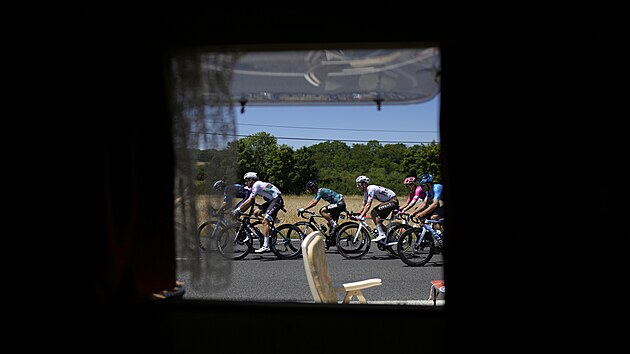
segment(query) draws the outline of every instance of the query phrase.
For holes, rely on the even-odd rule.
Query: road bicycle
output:
[[[230,217],[229,213],[224,210],[219,214],[212,208],[208,211],[211,217],[218,217],[215,219],[210,219],[200,224],[197,230],[197,243],[202,252],[206,252],[214,250],[217,250],[216,243],[216,236],[219,230],[224,228],[233,223],[233,219]],[[249,213],[252,214],[254,206],[260,208],[260,204],[256,203],[250,208]]]
[[[197,232],[197,239],[200,249],[204,252],[216,250],[216,235],[217,235],[219,230],[225,228],[230,224],[229,219],[225,215],[225,211],[218,216],[216,220],[210,220],[206,221],[199,225]],[[215,247],[211,247],[214,245]]]
[[[301,212],[298,209],[298,216],[308,220],[306,221],[299,221],[294,224],[301,230],[304,235],[307,235],[314,231],[319,231],[325,239],[325,249],[329,249],[332,246],[336,246],[336,239],[337,231],[342,227],[348,224],[352,224],[354,222],[348,221],[338,224],[334,234],[330,234],[330,231],[327,226],[327,221],[322,215],[316,215],[316,213],[311,211],[305,210]],[[343,220],[350,214],[346,211],[344,211],[340,214],[339,218]],[[319,224],[317,218],[322,219],[323,223]],[[309,217],[304,216],[304,214],[309,214]]]
[[[337,235],[337,249],[340,254],[346,258],[351,259],[363,257],[369,251],[371,244],[371,239],[378,237],[378,230],[371,228],[367,223],[365,218],[357,222],[351,223],[339,228]],[[394,210],[390,218],[383,219],[383,223],[386,228],[386,238],[377,242],[378,249],[382,251],[387,251],[394,256],[398,257],[396,246],[399,238],[407,228],[411,228],[406,219],[399,219],[396,215]]]
[[[262,225],[261,218],[250,214],[241,214],[235,219],[240,222],[230,225],[220,230],[217,235],[217,248],[224,257],[236,260],[242,259],[255,250],[254,245],[255,240],[259,249],[264,243],[264,235],[262,232]],[[282,224],[276,227],[274,221],[270,225],[270,236],[268,245],[272,253],[280,259],[292,259],[297,257],[301,251],[300,246],[304,236],[301,232],[298,227],[292,224]]]
[[[411,214],[404,213],[402,214],[393,214],[393,217],[385,220],[389,220],[390,223],[387,227],[387,237],[386,241],[387,249],[392,255],[398,257],[397,243],[399,239],[405,231],[417,225],[417,220],[412,220]],[[379,249],[383,251],[382,246],[379,242]],[[395,210],[394,213],[398,213]],[[414,224],[410,223],[414,221]]]
[[[433,224],[444,225],[444,219],[436,220],[424,218],[420,222],[423,226],[413,227],[405,231],[400,237],[397,243],[397,247],[399,258],[406,264],[413,267],[423,266],[432,258],[434,254],[442,252],[444,246],[443,242],[445,236],[444,229],[438,230],[433,227]]]

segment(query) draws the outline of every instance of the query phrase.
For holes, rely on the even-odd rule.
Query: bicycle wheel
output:
[[[359,224],[353,223],[340,228],[337,233],[337,244],[336,244],[338,252],[344,257],[350,259],[359,258],[365,255],[370,248],[371,240],[369,232],[364,228],[359,229]]]
[[[219,251],[225,258],[237,260],[241,259],[247,256],[253,248],[252,243],[253,243],[252,236],[247,234],[247,230],[240,224],[231,225],[221,229],[217,235],[217,248]]]
[[[337,235],[339,234],[339,230],[348,225],[354,225],[357,223],[350,221],[346,221],[346,222],[339,224],[338,225],[336,229],[334,234],[331,234],[327,236],[330,240],[330,241],[336,248],[337,242]]]
[[[312,232],[317,231],[317,229],[313,224],[308,221],[300,221],[293,224],[298,227],[301,232],[305,235],[307,235],[311,233]]]
[[[387,243],[386,241],[387,246],[386,248],[388,252],[389,252],[396,257],[400,257],[398,255],[397,245],[398,241],[404,232],[412,227],[412,225],[399,223],[391,227],[387,235]]]
[[[264,238],[262,230],[262,222],[258,220],[255,221],[250,223],[250,226],[255,232],[258,237],[254,237],[251,244],[250,245],[251,249],[249,250],[252,252],[256,249],[258,249],[262,247],[264,243]]]
[[[423,228],[415,227],[409,229],[402,234],[398,241],[397,248],[399,258],[406,264],[409,266],[414,267],[422,266],[428,262],[431,258],[433,256],[435,247],[433,239],[429,233],[425,233],[423,237]]]
[[[216,250],[216,235],[219,230],[215,228],[217,227],[217,220],[210,220],[203,223],[199,226],[197,230],[198,244],[200,248],[203,252],[207,252],[211,251]],[[218,226],[220,229],[222,225],[219,224]]]
[[[301,244],[305,236],[305,235],[295,224],[282,224],[276,228],[271,232],[270,247],[273,253],[280,259],[293,259],[298,257],[301,253]]]

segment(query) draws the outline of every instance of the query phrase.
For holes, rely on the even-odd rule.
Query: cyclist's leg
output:
[[[320,210],[320,214],[325,217],[331,226],[336,226],[340,215],[343,210],[345,210],[346,206],[344,200],[336,203],[332,203],[326,206]]]
[[[379,207],[384,204],[382,203],[377,206],[373,208],[370,212],[371,217],[373,222],[375,226],[379,232],[379,234],[384,233],[384,229],[383,231],[381,231],[382,227],[381,222],[379,215]]]
[[[279,197],[275,198],[268,202],[268,206],[267,207],[264,211],[264,219],[268,220],[270,223],[274,223],[273,222],[277,217],[278,212],[284,207],[284,203],[283,199],[280,195]]]
[[[431,219],[433,220],[437,220],[444,219],[444,210],[442,206],[439,206],[434,210],[432,216],[431,214]],[[433,227],[437,230],[443,231],[442,229],[442,225],[439,224],[434,222]]]
[[[382,220],[387,218],[391,214],[393,210],[397,209],[399,205],[397,198],[394,198],[391,200],[380,204],[372,210],[372,217],[375,224],[378,230],[379,234],[379,238],[383,237],[386,233]]]
[[[276,218],[278,213],[284,206],[283,200],[281,196],[280,196],[262,205],[266,208],[264,208],[263,224],[264,242],[263,247],[265,248],[269,247],[270,231],[271,225]]]
[[[330,245],[336,245],[336,239],[335,235],[338,229],[338,221],[340,213],[345,209],[345,204],[342,200],[341,202],[329,204],[329,205],[321,209],[320,212],[328,221],[330,226],[330,232],[326,241]]]
[[[332,209],[329,209],[332,219],[337,223],[341,213],[346,210],[346,204],[344,200],[342,200],[334,204],[336,206]]]
[[[269,246],[270,224],[270,220],[267,219],[267,212],[273,200],[261,204],[260,209],[256,209],[254,212],[254,215],[259,214],[263,214],[262,222],[264,239],[262,248],[265,248]]]
[[[324,206],[319,210],[320,215],[324,217],[326,221],[330,224],[330,222],[332,219],[332,217],[328,209],[330,205]]]

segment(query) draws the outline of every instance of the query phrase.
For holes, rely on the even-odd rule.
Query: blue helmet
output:
[[[433,181],[433,176],[430,174],[424,174],[420,176],[419,180],[419,184],[422,185],[426,184]]]
[[[226,185],[224,181],[223,180],[219,180],[214,183],[213,188],[216,190],[220,190],[224,189]]]

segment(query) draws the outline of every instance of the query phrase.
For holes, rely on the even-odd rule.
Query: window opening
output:
[[[323,187],[335,190],[344,196],[349,212],[361,209],[363,197],[356,187],[355,177],[368,174],[374,184],[389,188],[397,194],[399,206],[406,206],[409,192],[403,182],[408,177],[431,173],[437,185],[441,177],[439,130],[439,82],[440,70],[439,49],[435,47],[421,48],[350,50],[326,50],[257,52],[200,50],[174,52],[170,63],[171,105],[176,156],[175,206],[178,280],[184,281],[187,291],[184,298],[191,299],[255,301],[312,302],[301,257],[280,260],[274,253],[250,253],[239,262],[224,256],[214,240],[223,228],[235,222],[230,215],[214,215],[224,201],[224,187],[243,183],[243,173],[256,171],[261,179],[281,188],[286,212],[279,212],[276,226],[308,220],[298,216],[297,210],[307,205],[314,197],[305,190],[306,181],[315,180]],[[336,280],[348,282],[385,273],[383,267],[401,268],[409,266],[388,252],[387,246],[372,241],[364,262],[344,258],[332,243],[326,252],[332,277]],[[388,283],[365,293],[369,302],[433,305],[428,299],[431,281],[442,278],[443,259],[438,251],[430,261],[413,270],[423,274],[394,299],[388,293]],[[330,231],[330,224],[321,217],[316,224],[325,232]],[[322,200],[309,210],[316,213],[329,203]],[[228,212],[241,199],[228,196]],[[368,219],[365,223],[377,237],[378,228]],[[222,181],[226,184],[217,189],[217,181]],[[389,284],[398,289],[402,284]],[[254,231],[264,230],[257,225]]]

